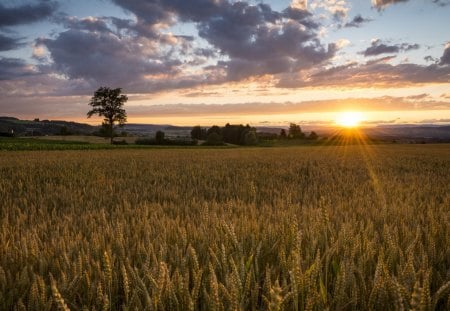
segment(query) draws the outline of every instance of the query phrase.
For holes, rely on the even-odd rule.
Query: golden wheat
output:
[[[401,146],[355,146],[214,150],[140,150],[0,152],[0,310],[101,310],[383,310],[387,309],[444,310],[449,308],[450,292],[450,145]]]

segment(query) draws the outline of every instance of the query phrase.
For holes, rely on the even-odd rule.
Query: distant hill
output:
[[[92,135],[100,129],[100,126],[93,126],[88,124],[59,120],[21,120],[14,117],[4,116],[0,116],[0,136],[4,136],[13,133],[17,136],[32,136],[55,135],[68,135],[72,134],[83,135]],[[164,131],[168,137],[186,136],[190,136],[190,130],[193,128],[189,126],[175,126],[168,124],[157,125],[153,124],[140,124],[128,123],[118,130],[118,132],[124,131],[135,136],[153,136],[158,131]]]
[[[98,127],[92,126],[88,124],[58,120],[22,120],[12,117],[6,117],[2,116],[0,119],[0,133],[14,133],[14,135],[23,136],[31,136],[71,134],[86,135],[93,133]]]
[[[397,126],[379,126],[371,128],[364,129],[364,132],[369,136],[375,138],[385,139],[408,140],[428,142],[450,142],[450,126],[448,125],[443,126],[425,125],[399,125]]]

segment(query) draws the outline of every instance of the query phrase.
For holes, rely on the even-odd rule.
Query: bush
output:
[[[220,145],[224,145],[222,138],[219,134],[215,132],[210,132],[212,133],[208,134],[206,142],[202,145],[216,146]]]
[[[165,140],[165,133],[162,131],[157,131],[155,135],[155,140],[157,143],[158,144],[164,144]]]
[[[258,139],[255,131],[249,131],[245,133],[244,140],[244,145],[256,145],[258,141]]]

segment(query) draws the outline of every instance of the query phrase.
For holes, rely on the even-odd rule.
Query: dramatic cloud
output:
[[[255,1],[213,0],[111,0],[125,10],[128,15],[110,16],[72,16],[73,12],[55,12],[56,5],[51,1],[40,1],[10,8],[0,4],[0,26],[7,27],[48,18],[53,28],[28,45],[30,51],[22,60],[14,58],[1,58],[0,78],[2,82],[0,89],[12,94],[14,83],[20,83],[20,91],[29,96],[83,95],[90,94],[100,85],[123,87],[130,94],[136,93],[147,94],[164,90],[187,89],[195,91],[213,84],[223,88],[253,84],[260,85],[273,92],[275,87],[288,87],[297,88],[323,86],[365,87],[370,86],[382,88],[402,85],[449,82],[450,48],[446,48],[440,59],[430,51],[429,66],[407,63],[396,65],[389,64],[396,54],[420,48],[418,44],[383,42],[376,39],[367,49],[359,48],[366,57],[389,54],[395,54],[362,63],[358,63],[359,55],[346,53],[361,42],[352,38],[352,48],[338,51],[350,42],[347,38],[324,44],[328,37],[323,35],[323,30],[331,24],[335,27],[358,27],[372,20],[357,14],[345,24],[343,20],[350,7],[350,2],[341,0],[314,1],[309,3],[305,0],[292,1],[285,9],[275,9],[269,5]],[[0,35],[0,51],[8,51],[20,47],[27,38],[12,35],[4,30]],[[398,1],[376,1],[374,5],[381,7]],[[12,83],[4,83],[8,76]],[[344,63],[350,59],[356,60],[350,63]]]
[[[128,85],[127,81],[138,81],[145,75],[174,73],[174,67],[180,63],[169,59],[156,61],[152,60],[154,52],[149,45],[145,45],[145,42],[136,42],[132,40],[120,38],[110,33],[85,32],[73,29],[61,33],[54,39],[40,39],[37,43],[45,46],[49,51],[54,62],[53,67],[56,71],[64,74],[68,77],[72,79],[82,78],[88,81],[94,80],[94,83],[120,85],[124,84]]]
[[[382,54],[389,54],[403,52],[418,49],[421,47],[417,44],[410,44],[406,43],[393,45],[388,45],[383,43],[379,40],[373,40],[371,46],[369,47],[363,52],[364,56],[376,56]]]
[[[311,15],[308,11],[292,6],[281,12],[272,10],[270,6],[265,4],[252,5],[245,2],[237,2],[206,0],[180,1],[176,0],[143,2],[135,0],[114,0],[117,4],[134,13],[138,19],[138,23],[146,23],[150,26],[165,24],[169,25],[177,18],[182,21],[196,23],[199,36],[205,39],[214,49],[218,49],[229,60],[219,61],[215,67],[218,72],[225,71],[228,80],[240,80],[251,76],[295,71],[319,64],[333,57],[336,50],[334,45],[325,46],[320,43],[317,36],[318,25],[311,19]]]
[[[22,46],[22,44],[19,39],[6,36],[5,36],[0,33],[0,52],[2,51],[6,51],[15,49],[21,46]]]
[[[134,19],[125,19],[114,17],[89,17],[80,18],[60,13],[52,16],[52,21],[67,29],[50,37],[42,37],[34,41],[32,56],[42,64],[37,66],[39,73],[63,77],[57,85],[77,81],[77,93],[84,87],[85,95],[98,85],[115,85],[124,87],[130,92],[154,92],[166,89],[188,88],[197,86],[249,79],[260,76],[296,72],[329,62],[338,50],[335,44],[322,45],[318,37],[319,26],[313,19],[311,13],[299,6],[292,5],[281,11],[276,11],[266,4],[252,4],[245,2],[206,0],[181,1],[177,0],[158,1],[114,0],[114,2],[135,15]],[[204,42],[200,46],[192,36],[178,36],[171,33],[169,27],[180,21],[193,24]],[[20,43],[5,39],[0,38],[0,48],[9,49]],[[48,8],[47,16],[53,12],[51,3],[45,2]],[[15,9],[22,11],[31,6],[23,6]],[[61,88],[73,92],[73,88]]]
[[[351,27],[359,28],[360,27],[365,23],[372,21],[373,20],[368,18],[364,18],[360,15],[356,15],[352,20],[344,25],[344,27],[350,28]]]
[[[52,15],[55,11],[57,6],[54,2],[42,1],[37,4],[28,4],[16,7],[7,7],[0,3],[0,27],[20,25],[23,24],[29,24],[46,18]]]
[[[440,60],[440,65],[450,65],[450,43],[447,43],[446,47],[445,48],[444,53]]]

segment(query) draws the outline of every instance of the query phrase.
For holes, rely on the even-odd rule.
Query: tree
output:
[[[314,140],[318,139],[318,134],[314,131],[312,131],[309,136],[309,139]]]
[[[121,94],[122,90],[121,88],[112,89],[107,87],[100,87],[94,94],[89,103],[89,105],[94,108],[87,113],[87,117],[89,118],[93,115],[96,115],[104,117],[104,124],[109,127],[110,139],[111,144],[113,144],[114,132],[114,125],[116,122],[120,126],[124,125],[127,117],[125,109],[123,109],[124,104],[129,98],[125,95]]]
[[[155,135],[155,140],[157,144],[163,144],[165,139],[165,133],[162,131],[158,130]]]
[[[281,129],[280,134],[280,138],[283,139],[287,138],[287,134],[285,129]]]
[[[207,134],[208,136],[212,133],[217,133],[221,138],[222,140],[222,130],[219,126],[215,125],[212,126],[212,127],[207,130]]]
[[[207,137],[205,144],[206,145],[223,145],[223,141],[221,136],[216,132],[210,132]]]
[[[246,132],[244,138],[244,145],[256,145],[258,141],[257,134],[256,136],[256,131],[252,130],[250,130]]]
[[[194,126],[191,131],[191,138],[193,139],[202,140],[206,139],[207,135],[207,132],[205,128],[201,128],[201,126],[197,125],[198,126]]]
[[[289,129],[289,137],[292,138],[304,138],[305,136],[305,135],[302,131],[299,125],[295,124],[296,123],[291,123]]]

